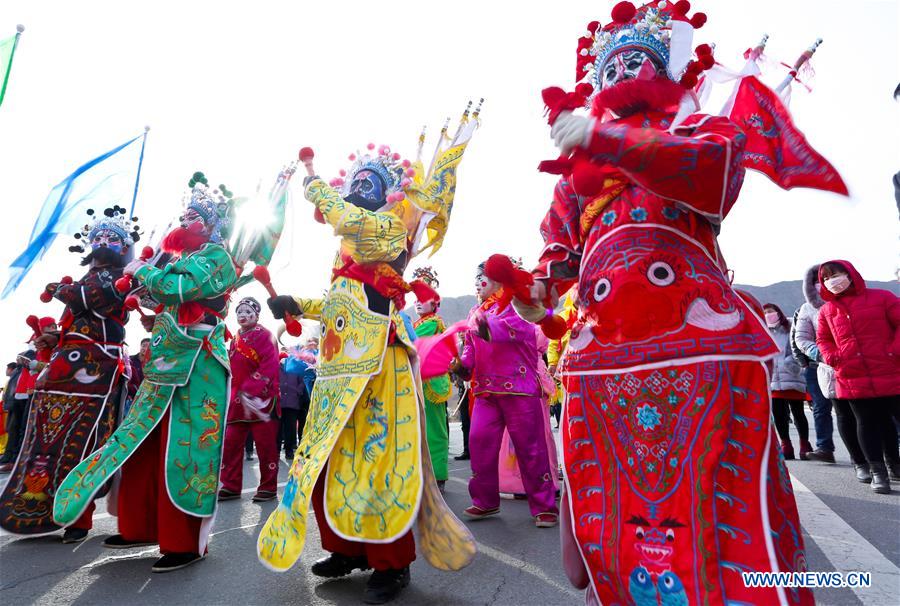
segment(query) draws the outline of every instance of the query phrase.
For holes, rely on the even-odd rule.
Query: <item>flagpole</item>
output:
[[[18,24],[16,27],[17,32],[15,38],[12,51],[11,50],[9,61],[0,90],[0,103],[1,105],[4,98],[15,53],[21,33],[24,32],[24,25]]]
[[[138,168],[137,170],[130,215],[133,215],[137,197],[142,166],[147,135],[150,129],[150,126],[145,126],[143,136],[139,160]]]
[[[784,79],[774,90],[780,95],[797,76],[801,67],[810,59],[822,42],[822,38],[818,38],[796,61],[786,77]]]

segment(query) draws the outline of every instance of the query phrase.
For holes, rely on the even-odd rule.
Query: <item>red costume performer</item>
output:
[[[279,362],[278,353],[272,333],[258,324],[261,307],[255,299],[248,297],[241,300],[236,309],[240,330],[231,343],[229,353],[232,375],[231,398],[229,407],[223,456],[222,487],[219,492],[219,501],[240,498],[242,483],[243,459],[244,447],[248,434],[252,434],[259,458],[260,468],[260,483],[254,501],[266,501],[274,499],[277,494],[278,451],[276,442],[279,423],[277,405]]]
[[[545,91],[555,142],[564,155],[541,168],[562,175],[542,227],[545,243],[529,302],[515,302],[521,316],[540,322],[559,296],[575,285],[576,318],[560,369],[568,396],[562,425],[567,494],[561,507],[565,565],[573,584],[586,589],[589,604],[812,604],[812,593],[803,588],[747,588],[742,572],[805,571],[803,540],[788,474],[774,444],[766,361],[778,352],[760,319],[731,287],[717,241],[718,226],[738,198],[746,167],[768,161],[779,178],[782,158],[804,158],[802,169],[840,190],[839,176],[811,150],[789,121],[775,121],[770,148],[792,154],[745,154],[745,149],[762,150],[759,131],[745,134],[755,123],[693,113],[698,75],[714,64],[709,46],[699,46],[691,61],[692,32],[706,21],[705,15],[688,16],[689,2],[653,2],[637,9],[627,1],[615,5],[612,22],[602,27],[594,21],[579,43],[578,79],[593,68],[592,83],[580,84],[572,95],[555,88]],[[747,78],[734,107],[744,112],[756,92],[757,124],[787,115],[775,96],[754,78]],[[591,118],[573,113],[589,95],[593,100]]]

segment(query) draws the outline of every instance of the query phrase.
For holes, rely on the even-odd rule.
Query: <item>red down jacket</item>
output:
[[[862,277],[850,262],[843,260],[830,261],[846,268],[852,283],[843,293],[836,295],[825,289],[820,266],[819,280],[822,284],[821,295],[825,302],[819,313],[816,343],[825,362],[836,370],[836,396],[841,399],[858,399],[900,395],[900,298],[886,290],[867,288]]]

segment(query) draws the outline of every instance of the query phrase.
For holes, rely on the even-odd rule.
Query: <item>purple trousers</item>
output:
[[[552,476],[555,471],[550,469],[549,457],[542,424],[544,420],[542,413],[543,400],[537,396],[519,396],[484,394],[476,396],[471,422],[469,445],[473,475],[469,482],[469,491],[474,505],[482,509],[497,509],[500,503],[498,462],[504,427],[507,429],[516,453],[523,483],[532,515],[548,512],[558,513]]]

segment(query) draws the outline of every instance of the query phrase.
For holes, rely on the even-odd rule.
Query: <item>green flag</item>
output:
[[[1,106],[5,95],[11,69],[14,55],[19,37],[24,29],[22,26],[18,26],[16,35],[1,41],[0,42],[0,104]]]

